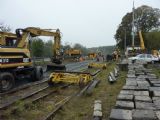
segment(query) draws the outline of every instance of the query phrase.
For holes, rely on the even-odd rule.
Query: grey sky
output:
[[[133,0],[0,0],[0,20],[6,24],[10,25],[14,30],[17,28],[33,27],[50,28],[59,28],[63,34],[62,43],[68,42],[73,44],[75,43],[79,43],[87,47],[93,47],[100,46],[113,45],[116,43],[114,37],[117,28],[120,23],[123,16],[128,12],[132,12],[132,6]],[[156,8],[160,8],[160,0],[135,0],[135,6],[136,8],[142,5],[147,5]]]

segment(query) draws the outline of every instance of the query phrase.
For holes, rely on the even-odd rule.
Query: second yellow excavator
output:
[[[62,63],[62,56],[60,50],[61,52],[61,34],[59,29],[54,29],[54,32],[53,29],[42,29],[33,27],[29,27],[25,29],[18,29],[17,28],[16,33],[21,39],[21,40],[17,42],[17,46],[24,47],[28,48],[29,50],[28,44],[24,44],[24,43],[28,43],[26,38],[27,38],[28,34],[32,37],[43,36],[47,36],[54,37],[54,43],[52,48],[53,54],[52,59],[51,57],[51,61],[47,66],[47,70],[66,70],[65,64],[64,66]]]

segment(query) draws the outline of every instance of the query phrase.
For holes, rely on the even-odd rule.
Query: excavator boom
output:
[[[140,42],[140,46],[141,50],[145,50],[144,39],[143,41],[142,33],[143,32],[139,31]]]

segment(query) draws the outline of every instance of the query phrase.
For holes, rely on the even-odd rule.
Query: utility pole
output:
[[[132,15],[132,46],[134,50],[134,42],[135,32],[134,28],[135,30],[134,21],[134,0],[133,0],[133,4]]]

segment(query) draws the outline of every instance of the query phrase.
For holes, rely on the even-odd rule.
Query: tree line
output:
[[[37,37],[35,38],[33,38],[31,44],[31,49],[30,47],[33,56],[38,57],[50,57],[54,55],[52,53],[53,49],[53,42],[52,40],[44,41],[41,39]],[[88,48],[78,43],[74,44],[72,48],[71,45],[67,43],[64,44],[66,45],[61,45],[61,48],[64,53],[67,50],[72,49],[70,48],[81,50],[83,56],[85,56],[89,54],[87,53],[93,52],[97,53],[100,52],[105,55],[110,54],[112,53],[115,47],[116,46],[104,46],[98,47]]]

